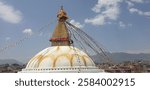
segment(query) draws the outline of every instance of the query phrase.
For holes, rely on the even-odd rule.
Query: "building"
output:
[[[67,14],[64,10],[62,6],[58,14],[57,15],[58,20],[58,24],[57,24],[52,36],[50,40],[51,44],[51,47],[49,47],[43,50],[33,57],[28,63],[25,69],[22,69],[22,73],[31,73],[35,72],[44,73],[59,73],[63,72],[68,73],[91,73],[104,72],[104,70],[98,68],[90,57],[83,51],[73,46],[72,43],[76,43],[71,40],[69,34],[67,26],[66,28],[66,23],[65,23],[68,18]]]

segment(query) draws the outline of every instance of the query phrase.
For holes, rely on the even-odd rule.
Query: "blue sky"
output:
[[[77,26],[81,28],[92,37],[106,49],[111,52],[116,52],[139,53],[150,53],[150,0],[0,0],[0,50],[6,48],[6,50],[0,53],[0,59],[13,58],[22,61],[27,61],[37,53],[45,48],[49,47],[50,45],[49,39],[54,29],[57,22],[56,15],[62,4],[65,10],[68,14],[70,22]],[[26,36],[29,36],[30,38],[24,40],[15,46],[10,46],[13,45],[20,40]],[[40,32],[39,33],[39,29],[43,26],[48,24],[50,22],[49,26],[45,27],[44,31]]]

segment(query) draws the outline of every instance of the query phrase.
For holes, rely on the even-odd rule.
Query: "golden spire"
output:
[[[52,46],[70,46],[71,44],[70,45],[70,40],[68,30],[66,26],[65,22],[68,18],[67,14],[64,10],[63,7],[63,5],[57,15],[58,20],[58,24],[57,24],[52,36],[52,38],[50,40],[52,44]]]
[[[61,8],[58,14],[57,15],[58,20],[61,21],[66,21],[68,18],[67,14],[64,10],[62,5]]]

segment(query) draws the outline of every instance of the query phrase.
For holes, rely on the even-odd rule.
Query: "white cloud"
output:
[[[136,8],[134,8],[136,2],[137,3],[141,4],[145,3],[149,3],[148,0],[129,0],[125,2],[128,4],[128,9],[130,13],[134,13],[135,15],[135,13],[142,16],[150,17],[150,11],[142,11]]]
[[[85,19],[85,23],[89,23],[93,25],[104,25],[105,23],[105,17],[102,15],[97,15],[96,17],[89,19]]]
[[[69,22],[79,28],[83,28],[85,26],[80,23],[75,21],[76,20],[72,20]]]
[[[122,28],[131,27],[133,25],[128,23],[129,24],[127,24],[121,21],[119,21],[119,26]]]
[[[1,19],[7,22],[15,24],[19,23],[22,19],[22,13],[18,10],[14,9],[14,7],[12,7],[12,6],[5,3],[1,1],[0,2],[0,19]]]
[[[137,3],[144,3],[145,0],[129,0],[129,1]]]
[[[8,41],[12,38],[9,37],[6,37],[5,40]]]
[[[131,8],[129,9],[130,13],[136,13],[140,15],[150,17],[150,12],[144,12],[138,9],[134,8]]]
[[[110,22],[112,20],[117,20],[117,19],[120,13],[119,4],[119,3],[123,1],[121,0],[98,0],[98,2],[92,9],[94,12],[98,14],[98,16],[97,14],[94,18],[86,19],[85,18],[85,23],[89,23],[95,25],[103,25],[107,22]]]
[[[128,8],[135,6],[134,5],[134,3],[129,1],[126,1],[127,5],[128,3]]]
[[[121,21],[120,20],[119,25],[120,27],[125,28],[127,26]]]
[[[138,12],[139,12],[139,10],[134,8],[130,8],[129,10],[131,13]]]
[[[33,33],[32,29],[26,29],[21,32],[28,35],[32,35]]]
[[[96,3],[92,9],[92,11],[96,14],[95,17],[90,18],[86,18],[85,21],[85,23],[88,23],[94,25],[102,25],[111,23],[113,21],[117,21],[119,16],[121,12],[120,13],[121,9],[120,4],[124,2],[125,3],[127,4],[129,12],[132,13],[137,13],[138,15],[147,16],[149,17],[150,16],[150,12],[148,11],[144,12],[146,11],[142,11],[135,8],[133,8],[138,2],[138,4],[149,3],[148,0],[96,0],[98,1],[97,4]],[[117,24],[121,25],[120,26],[120,27],[131,26],[133,25],[129,24],[125,24],[121,22]]]

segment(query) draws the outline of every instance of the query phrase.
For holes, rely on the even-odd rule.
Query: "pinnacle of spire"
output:
[[[63,10],[63,6],[61,6],[61,10]]]
[[[58,21],[63,21],[63,22],[67,20],[68,18],[67,14],[64,10],[62,5],[61,8],[57,15]]]

